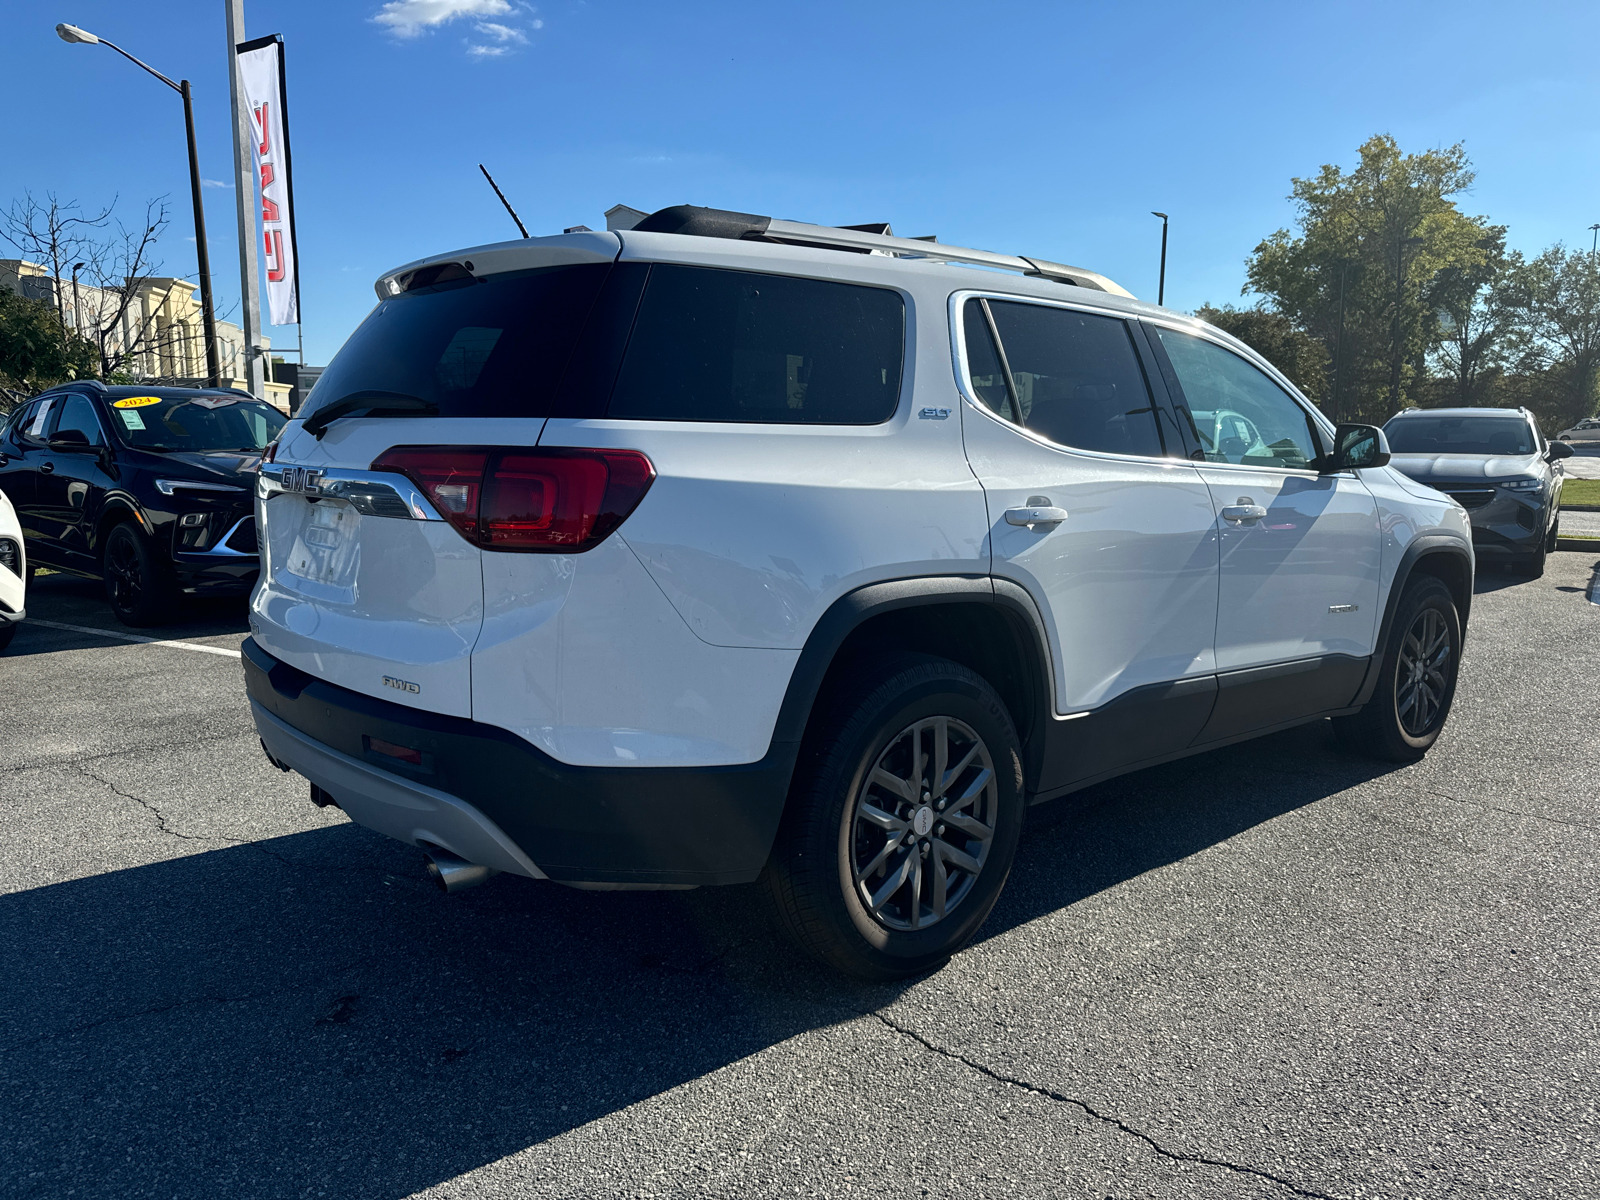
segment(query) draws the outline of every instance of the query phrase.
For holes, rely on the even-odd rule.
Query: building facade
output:
[[[50,304],[61,314],[62,323],[102,349],[102,359],[113,364],[112,371],[138,381],[179,386],[203,386],[207,376],[203,315],[196,283],[173,277],[145,277],[134,282],[124,307],[125,289],[58,279],[38,264],[19,259],[0,259],[0,288]],[[247,389],[244,333],[238,325],[219,319],[215,323],[221,385]],[[292,384],[273,382],[269,365],[266,399],[287,414]],[[263,337],[263,353],[271,342]]]

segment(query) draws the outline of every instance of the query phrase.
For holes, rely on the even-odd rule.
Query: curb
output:
[[[1555,547],[1557,551],[1577,551],[1600,552],[1600,538],[1577,538],[1559,537]]]
[[[1589,512],[1600,512],[1600,504],[1562,504],[1560,511]]]

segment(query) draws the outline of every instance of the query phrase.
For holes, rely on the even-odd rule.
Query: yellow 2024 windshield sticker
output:
[[[162,403],[162,398],[151,396],[131,397],[118,400],[113,403],[113,407],[120,409],[133,409]]]

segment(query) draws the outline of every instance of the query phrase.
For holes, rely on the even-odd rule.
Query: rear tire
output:
[[[108,600],[115,615],[126,625],[137,628],[155,626],[171,618],[177,599],[177,590],[169,568],[159,558],[152,543],[133,524],[125,522],[116,526],[107,538],[103,560],[103,574]]]
[[[939,967],[971,940],[995,904],[1009,873],[1023,820],[1024,800],[1019,741],[1010,714],[993,688],[976,673],[947,660],[906,656],[865,671],[833,701],[823,721],[808,739],[765,879],[785,929],[807,953],[848,975],[880,981],[909,977]]]
[[[1554,552],[1557,548],[1559,537],[1559,530],[1560,520],[1558,515],[1551,525],[1545,544],[1545,548],[1547,552]]]
[[[4,652],[15,636],[18,622],[8,622],[0,626],[0,653]]]
[[[1418,576],[1407,584],[1396,610],[1372,697],[1359,713],[1334,721],[1343,742],[1353,752],[1388,762],[1419,761],[1435,743],[1449,714],[1458,677],[1462,630],[1454,601],[1446,585],[1432,576]]]

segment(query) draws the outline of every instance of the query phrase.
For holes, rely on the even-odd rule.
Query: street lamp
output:
[[[206,347],[208,386],[220,386],[221,378],[216,345],[215,316],[202,200],[201,183],[193,119],[190,81],[175,82],[113,43],[78,27],[63,23],[56,26],[56,32],[65,42],[91,45],[104,44],[180,93],[184,106],[197,253],[197,261]]]
[[[1596,223],[1589,227],[1594,235],[1591,252],[1591,257],[1594,257],[1597,249],[1600,249],[1600,223]]]
[[[1163,221],[1158,292],[1158,306],[1164,306],[1164,280],[1167,255],[1168,225],[1168,214],[1152,211],[1152,215],[1160,217]]]

